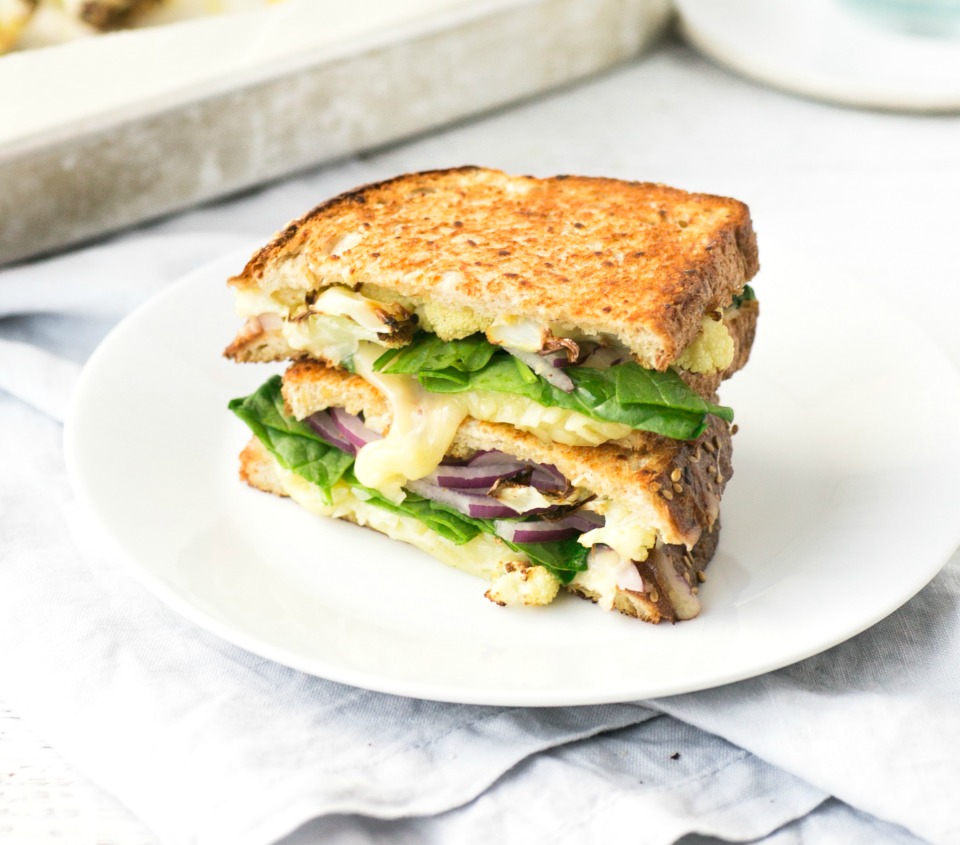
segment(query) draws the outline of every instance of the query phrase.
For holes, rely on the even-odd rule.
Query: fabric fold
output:
[[[960,842],[960,824],[950,803],[932,800],[948,784],[960,782],[960,758],[944,750],[960,748],[960,681],[955,656],[960,648],[960,554],[956,554],[930,585],[899,610],[865,633],[815,657],[773,673],[712,690],[650,702],[650,706],[719,736],[806,780],[861,811],[902,826],[932,842]]]
[[[0,461],[7,468],[0,503],[8,531],[5,566],[0,570],[0,671],[4,696],[79,768],[111,791],[167,843],[265,843],[289,831],[275,828],[277,818],[294,827],[317,815],[355,812],[382,819],[447,812],[475,798],[521,760],[542,750],[649,718],[651,713],[630,704],[560,709],[509,709],[441,704],[370,693],[299,673],[237,649],[181,620],[143,589],[73,501],[62,464],[59,426],[8,400],[0,404]],[[15,434],[26,429],[33,433],[26,444]]]
[[[461,706],[417,701],[363,691],[308,676],[247,653],[177,617],[144,589],[125,560],[79,506],[65,476],[60,427],[79,369],[67,339],[40,329],[42,321],[65,317],[98,331],[189,270],[248,239],[240,234],[190,234],[201,223],[211,223],[256,232],[283,207],[295,211],[314,198],[378,174],[365,162],[313,176],[222,207],[199,210],[155,229],[49,260],[4,270],[0,282],[0,595],[0,695],[80,771],[120,799],[167,845],[270,845],[290,833],[283,845],[473,842],[607,842],[613,837],[660,845],[699,835],[780,845],[859,841],[947,845],[960,841],[949,793],[960,783],[955,749],[960,743],[960,555],[907,606],[854,639],[795,666],[721,688],[648,702],[551,710]]]

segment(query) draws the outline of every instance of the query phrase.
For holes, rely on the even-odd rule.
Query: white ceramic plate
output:
[[[872,3],[866,0],[676,0],[685,35],[695,46],[718,61],[750,77],[804,95],[850,105],[911,111],[955,111],[960,109],[960,13],[956,3],[940,3],[943,19],[940,34],[919,34],[870,14],[870,9],[881,10],[894,4]],[[911,8],[910,2],[901,2],[904,18]],[[914,13],[924,10],[924,4],[913,4]]]
[[[930,580],[960,542],[956,481],[960,459],[945,443],[960,430],[960,376],[917,329],[821,269],[814,275],[791,263],[766,268],[777,284],[758,284],[762,303],[760,332],[749,367],[723,388],[724,401],[735,406],[741,430],[735,439],[735,475],[722,505],[724,525],[720,549],[709,570],[700,618],[677,625],[648,626],[566,595],[546,609],[503,609],[484,599],[484,583],[365,529],[315,517],[292,503],[250,489],[237,481],[236,456],[248,437],[245,427],[225,409],[229,398],[251,392],[275,367],[230,364],[219,354],[239,325],[223,280],[243,263],[235,256],[201,269],[160,295],[120,324],[90,359],[80,383],[65,435],[69,468],[78,493],[127,554],[134,571],[156,595],[193,622],[252,652],[316,675],[361,687],[422,698],[483,704],[566,705],[630,700],[707,688],[781,667],[839,643],[892,612]]]

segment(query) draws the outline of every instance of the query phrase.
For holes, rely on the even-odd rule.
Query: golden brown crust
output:
[[[583,331],[617,336],[648,366],[663,370],[698,333],[703,315],[726,306],[758,269],[756,242],[747,206],[733,199],[684,192],[663,185],[567,175],[544,179],[510,176],[499,171],[466,167],[401,176],[354,190],[327,201],[291,225],[258,252],[230,283],[239,288],[259,287],[269,291],[293,287],[315,290],[333,283],[356,285],[372,281],[401,295],[497,314],[505,313],[575,326]]]
[[[276,473],[276,465],[274,461],[270,460],[267,451],[256,437],[252,437],[240,454],[240,478],[251,487],[280,496],[286,496],[282,483]]]
[[[693,547],[703,530],[712,526],[718,516],[720,496],[732,472],[730,463],[731,445],[728,425],[713,416],[706,432],[696,441],[679,441],[644,432],[635,432],[630,439],[630,449],[614,442],[591,447],[578,447],[546,442],[505,424],[468,419],[460,426],[449,452],[455,456],[469,455],[478,450],[498,449],[524,460],[555,465],[571,482],[606,497],[628,503],[661,532],[665,542]],[[369,426],[379,431],[388,429],[391,419],[390,408],[380,392],[361,377],[305,359],[290,366],[283,377],[283,396],[291,412],[300,419],[326,407],[341,407],[353,414],[363,414]]]

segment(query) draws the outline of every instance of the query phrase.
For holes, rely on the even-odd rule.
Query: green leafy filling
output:
[[[646,369],[631,361],[615,365],[605,370],[573,367],[564,370],[575,384],[571,393],[560,389],[536,374],[525,364],[478,334],[454,341],[444,341],[432,334],[420,333],[405,347],[388,350],[376,360],[374,370],[385,373],[414,375],[429,392],[452,394],[475,390],[508,393],[523,396],[545,407],[560,407],[600,421],[625,424],[631,428],[649,431],[676,439],[688,440],[697,438],[706,429],[708,413],[732,422],[733,412],[730,408],[709,403],[687,386],[675,371],[659,372]]]
[[[402,503],[395,503],[357,481],[353,471],[354,457],[323,440],[309,425],[287,415],[281,393],[281,377],[275,375],[249,396],[232,400],[228,407],[240,418],[281,465],[318,487],[324,502],[333,504],[332,487],[341,481],[351,486],[361,498],[374,505],[398,514],[415,518],[444,538],[458,545],[468,542],[482,533],[495,535],[493,520],[470,517],[444,505],[410,492]],[[552,542],[529,544],[511,543],[499,538],[510,548],[526,555],[533,563],[542,565],[564,583],[569,583],[576,573],[587,569],[587,550],[574,539]]]
[[[743,289],[740,293],[733,296],[731,307],[735,308],[739,308],[743,303],[756,300],[756,296],[754,291],[750,285],[745,285]]]

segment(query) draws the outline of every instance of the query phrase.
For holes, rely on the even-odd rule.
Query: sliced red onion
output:
[[[481,465],[461,466],[442,464],[424,479],[442,487],[457,488],[481,488],[486,491],[501,479],[515,476],[528,470],[527,466],[521,462],[511,460],[502,454],[502,460],[498,463],[485,463]]]
[[[607,346],[599,346],[585,358],[581,364],[581,366],[592,369],[606,369],[610,367],[623,362],[629,360],[629,353],[625,350]]]
[[[369,429],[357,415],[353,415],[340,408],[329,408],[329,414],[345,438],[357,449],[361,448],[374,440],[383,439],[381,435]]]
[[[407,482],[405,486],[408,490],[424,497],[447,505],[468,516],[479,518],[489,518],[493,519],[519,516],[518,512],[483,493],[467,492],[463,490],[441,487],[424,479]]]
[[[268,312],[259,315],[257,318],[263,331],[273,331],[282,329],[283,322],[282,318],[277,314]]]
[[[586,511],[576,511],[556,520],[530,520],[521,522],[513,520],[497,520],[494,525],[496,533],[505,540],[516,543],[549,542],[573,538],[602,524],[603,518]],[[594,522],[593,518],[599,518],[599,523]]]
[[[567,479],[553,465],[541,464],[536,464],[533,469],[530,480],[530,484],[540,490],[551,491],[563,491],[568,489],[569,483]]]
[[[327,443],[351,455],[356,455],[357,447],[347,439],[343,432],[326,410],[315,413],[304,419]]]
[[[546,360],[540,354],[508,347],[501,347],[506,351],[525,364],[532,370],[554,386],[566,392],[573,392],[575,385],[571,378],[563,371]]]
[[[605,522],[604,517],[591,511],[585,510],[579,510],[569,514],[563,518],[564,522],[578,529],[579,533],[583,533],[603,526]]]
[[[568,539],[578,536],[580,532],[575,528],[558,521],[554,522],[542,520],[521,521],[509,520],[497,520],[494,525],[496,533],[505,540],[515,543],[529,543],[550,542]]]
[[[540,357],[549,364],[556,368],[564,368],[573,365],[575,362],[570,360],[570,354],[568,350],[564,348],[560,348],[546,352],[539,353]]]
[[[494,450],[488,451],[478,451],[466,462],[470,466],[479,466],[501,463],[514,459],[500,451]]]
[[[516,461],[520,467],[532,469],[530,484],[540,490],[551,491],[564,491],[570,488],[569,481],[553,465]],[[478,467],[496,465],[518,460],[497,450],[477,452],[466,464],[470,467]]]

